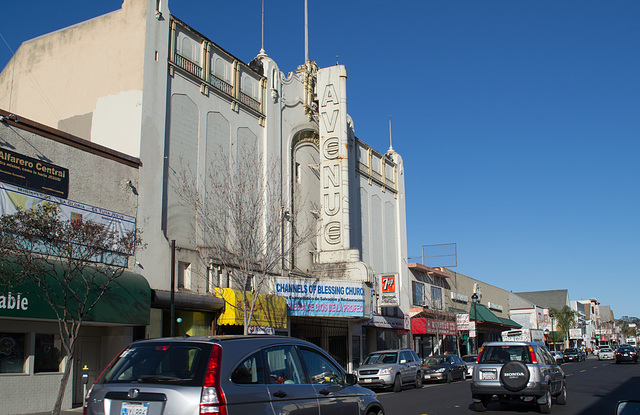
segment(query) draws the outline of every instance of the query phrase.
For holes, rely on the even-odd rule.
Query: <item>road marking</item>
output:
[[[580,373],[587,371],[585,370],[587,369],[579,371],[582,372]]]

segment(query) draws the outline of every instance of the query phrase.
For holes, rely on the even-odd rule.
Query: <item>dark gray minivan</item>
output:
[[[116,357],[94,384],[85,399],[85,413],[89,415],[110,415],[217,414],[221,415],[250,414],[275,414],[287,413],[292,415],[325,414],[384,415],[383,408],[371,390],[358,386],[356,375],[346,373],[325,351],[310,343],[296,338],[273,336],[212,336],[207,337],[165,338],[144,340],[132,343]]]

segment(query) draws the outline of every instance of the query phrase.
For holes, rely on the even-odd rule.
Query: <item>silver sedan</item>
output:
[[[614,351],[610,348],[606,347],[608,348],[602,348],[599,350],[598,357],[599,360],[611,360],[615,359],[615,355]]]

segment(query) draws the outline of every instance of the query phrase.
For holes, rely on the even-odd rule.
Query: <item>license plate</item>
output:
[[[495,380],[496,378],[496,373],[492,371],[487,371],[489,372],[482,371],[481,374],[481,379],[484,380]]]
[[[120,415],[147,415],[148,403],[139,403],[123,402]]]
[[[372,379],[364,379],[364,382],[367,383],[371,383],[372,381]]]

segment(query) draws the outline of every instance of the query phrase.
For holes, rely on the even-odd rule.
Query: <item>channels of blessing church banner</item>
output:
[[[364,316],[365,308],[364,297],[364,284],[351,282],[333,280],[297,279],[275,278],[275,293],[286,298],[287,302],[287,314],[293,316],[355,316],[360,317]]]

